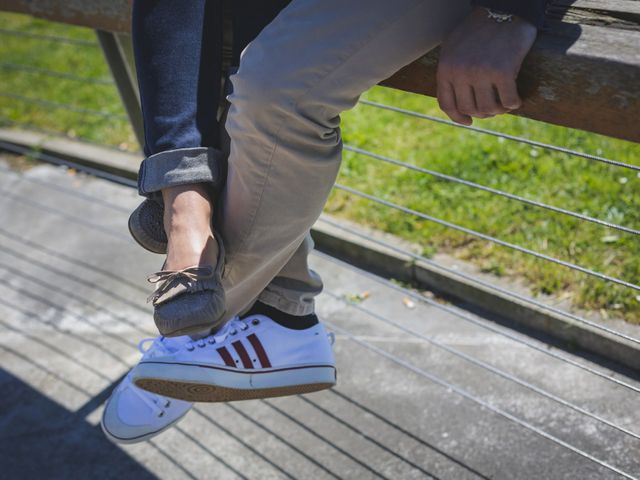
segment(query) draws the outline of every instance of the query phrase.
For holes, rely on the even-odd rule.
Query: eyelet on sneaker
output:
[[[166,408],[170,407],[171,406],[171,402],[170,400],[166,400],[166,402],[164,406]]]
[[[236,335],[238,333],[237,330],[233,329],[235,330],[233,330],[229,333],[232,335]]]
[[[246,331],[249,328],[248,325],[244,324],[240,327],[241,332],[242,331]]]
[[[191,344],[189,344],[184,347],[189,351],[194,351],[195,349],[195,347]]]
[[[162,418],[164,416],[165,412],[163,411],[161,411],[158,415],[159,418]]]
[[[207,340],[208,342],[208,343],[212,345],[216,343],[216,342],[215,338],[212,337]]]
[[[251,323],[255,326],[259,325],[260,321],[259,319],[253,319]]]

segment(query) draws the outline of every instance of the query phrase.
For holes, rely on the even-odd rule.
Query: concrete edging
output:
[[[405,282],[419,288],[428,288],[477,307],[485,311],[603,357],[636,371],[640,371],[640,345],[622,338],[575,321],[569,318],[486,287],[479,283],[460,277],[435,266],[382,246],[375,242],[344,231],[320,221],[315,224],[312,230],[314,240],[318,249],[366,270]],[[0,142],[34,150],[36,157],[39,152],[87,167],[129,179],[135,179],[142,156],[37,133],[14,130],[0,129]],[[323,215],[335,223],[348,224],[348,228],[361,233],[365,236],[389,236],[394,244],[407,243],[380,232],[374,232],[354,224]]]
[[[377,243],[345,232],[338,228],[324,225],[319,221],[312,230],[316,248],[367,270],[408,283],[418,288],[427,288],[472,305],[492,314],[528,328],[549,335],[570,345],[576,346],[637,371],[640,370],[640,345],[603,331],[486,287],[479,283],[460,277],[435,266],[382,246]],[[349,223],[349,229],[359,229],[364,235],[373,235],[370,231]],[[333,223],[343,223],[332,218]]]

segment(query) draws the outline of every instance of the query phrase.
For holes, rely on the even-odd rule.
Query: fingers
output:
[[[444,113],[453,121],[465,125],[472,125],[472,118],[468,115],[461,113],[458,109],[456,101],[456,96],[452,85],[446,81],[438,81],[437,88],[437,95],[439,106]]]
[[[458,111],[462,114],[469,117],[475,116],[479,113],[477,109],[474,92],[471,85],[461,82],[453,83],[454,94]]]
[[[518,93],[516,83],[514,79],[497,79],[494,83],[500,102],[505,109],[514,110],[520,108],[522,105],[522,101]]]
[[[466,125],[471,125],[473,117],[483,119],[506,113],[518,108],[522,105],[515,82],[500,81],[495,84],[487,83],[482,83],[475,85],[471,85],[464,83],[458,83],[454,84],[447,82],[438,85],[438,100],[440,108],[454,121]]]
[[[457,72],[443,67],[439,72],[437,84],[438,88],[437,96],[440,107],[453,121],[466,125],[471,125],[472,117],[479,118],[488,118],[520,108],[523,103],[518,93],[515,78],[502,72],[479,75],[477,73],[472,75],[467,72]]]
[[[478,116],[482,115],[486,118],[505,113],[510,110],[502,104],[494,86],[488,82],[484,84],[475,85],[473,87],[475,95],[477,111]]]

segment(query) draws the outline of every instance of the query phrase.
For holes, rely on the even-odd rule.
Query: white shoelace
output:
[[[146,391],[139,388],[134,385],[131,378],[131,372],[127,376],[126,381],[120,384],[120,391],[123,391],[130,387],[132,392],[148,406],[157,417],[162,417],[165,413],[166,409],[171,405],[171,400]],[[153,349],[167,354],[171,353],[168,349],[162,342],[162,337],[155,338],[147,338],[140,341],[138,345],[138,349],[143,355]],[[144,346],[150,343],[152,344],[147,348]]]
[[[239,319],[239,317],[234,317],[219,330],[205,337],[196,340],[192,340],[185,343],[185,348],[189,351],[193,351],[196,347],[203,348],[207,345],[221,344],[230,336],[234,336],[240,331],[247,331],[251,326],[246,322]],[[259,320],[253,320],[252,323],[257,321],[259,324]]]
[[[230,336],[234,336],[240,331],[245,331],[249,329],[251,325],[245,321],[239,319],[239,317],[235,317],[218,331],[200,339],[190,341],[185,344],[185,348],[189,351],[193,351],[196,347],[203,348],[207,345],[222,344]],[[331,346],[335,343],[335,334],[332,332],[327,332],[327,338]],[[254,318],[250,323],[253,325],[259,325],[259,320]]]

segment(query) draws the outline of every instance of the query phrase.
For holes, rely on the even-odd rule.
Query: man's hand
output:
[[[453,121],[467,125],[472,124],[472,117],[487,118],[519,108],[522,104],[517,90],[516,79],[523,60],[533,44],[537,33],[536,26],[516,17],[510,22],[498,23],[488,17],[485,8],[474,8],[471,14],[459,25],[454,29],[443,43],[437,73],[437,96],[440,107]]]

